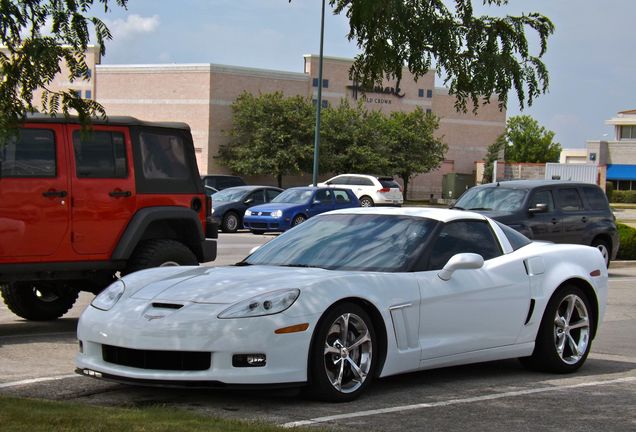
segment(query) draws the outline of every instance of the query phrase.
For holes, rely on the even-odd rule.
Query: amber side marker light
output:
[[[302,332],[308,329],[309,325],[308,323],[302,323],[304,324],[299,324],[286,327],[275,330],[275,334],[285,334],[298,332]]]
[[[597,269],[597,270],[592,271],[590,274],[590,276],[595,277],[597,277],[601,275],[601,271]]]

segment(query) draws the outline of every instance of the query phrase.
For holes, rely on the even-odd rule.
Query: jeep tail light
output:
[[[206,216],[210,216],[212,212],[212,201],[211,196],[207,195],[206,196]]]

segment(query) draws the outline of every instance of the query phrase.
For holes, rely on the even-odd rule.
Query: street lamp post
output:
[[[317,186],[317,182],[319,162],[320,131],[321,116],[322,96],[323,70],[323,52],[324,30],[325,6],[325,0],[322,0],[322,10],[321,19],[320,40],[319,65],[318,90],[316,108],[316,119],[314,143],[314,148],[313,171],[312,180],[313,186]]]

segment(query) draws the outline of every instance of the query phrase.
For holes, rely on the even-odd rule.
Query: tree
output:
[[[511,117],[508,119],[503,139],[508,145],[504,145],[504,153],[506,162],[520,162],[535,163],[558,162],[560,154],[562,149],[559,143],[553,141],[555,133],[546,129],[530,116],[525,115]]]
[[[253,175],[275,175],[279,187],[282,187],[282,177],[286,175],[296,175],[308,170],[312,163],[313,149],[312,142],[314,126],[313,121],[313,106],[309,99],[298,96],[286,98],[281,92],[262,94],[257,96],[244,92],[232,103],[233,119],[232,128],[229,132],[230,139],[228,143],[220,147],[218,158],[228,167],[238,174]]]
[[[382,83],[384,78],[400,81],[404,65],[417,77],[425,75],[433,65],[437,72],[446,76],[444,83],[449,86],[450,93],[456,96],[456,109],[465,111],[470,100],[475,112],[483,98],[489,103],[491,95],[496,95],[500,110],[507,106],[509,90],[514,89],[521,107],[530,106],[536,97],[547,91],[549,82],[548,71],[541,59],[547,49],[547,39],[554,31],[554,24],[546,17],[537,13],[498,17],[488,16],[475,16],[471,0],[328,0],[335,14],[345,13],[349,21],[350,29],[348,39],[356,41],[362,52],[355,60],[349,75],[366,86]],[[525,30],[533,30],[539,41],[539,54],[530,53]],[[509,0],[481,0],[489,6],[504,6]],[[446,3],[453,3],[454,8],[447,7]]]
[[[103,7],[107,13],[112,3],[125,8],[129,0],[91,0],[71,1],[49,0],[24,0],[20,1],[0,1],[0,49],[0,138],[15,129],[26,113],[36,111],[33,101],[33,92],[38,88],[44,89],[41,102],[43,113],[62,112],[66,115],[75,110],[83,124],[88,124],[91,116],[105,115],[103,108],[93,100],[82,99],[72,91],[52,91],[46,88],[61,71],[62,59],[69,69],[69,81],[89,78],[89,71],[85,61],[85,53],[90,40],[90,28],[94,29],[97,44],[103,56],[105,52],[105,41],[112,38],[107,26],[98,18],[87,15],[94,4]]]
[[[344,98],[336,108],[330,107],[324,110],[321,126],[321,171],[337,173],[360,172],[383,172],[389,165],[386,148],[387,139],[386,128],[386,117],[379,112],[366,110],[361,101],[354,107]]]
[[[499,160],[501,153],[504,149],[506,145],[506,138],[504,133],[498,137],[496,141],[487,148],[487,152],[486,156],[484,160],[484,170],[482,179],[482,183],[489,183],[493,181],[493,167],[495,162]]]
[[[403,181],[405,199],[408,195],[408,185],[411,177],[417,174],[429,172],[433,169],[438,168],[444,159],[448,146],[440,139],[435,137],[434,132],[439,128],[439,120],[433,113],[425,113],[420,106],[410,113],[400,112],[392,112],[388,120],[389,139],[390,144],[388,150],[392,169],[391,172],[396,173]]]

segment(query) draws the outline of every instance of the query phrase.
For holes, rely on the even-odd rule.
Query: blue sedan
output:
[[[252,207],[246,210],[243,219],[244,227],[256,234],[261,234],[268,231],[284,231],[301,223],[309,218],[318,214],[333,210],[360,206],[360,202],[351,190],[326,187],[295,187],[284,191],[269,203]]]

